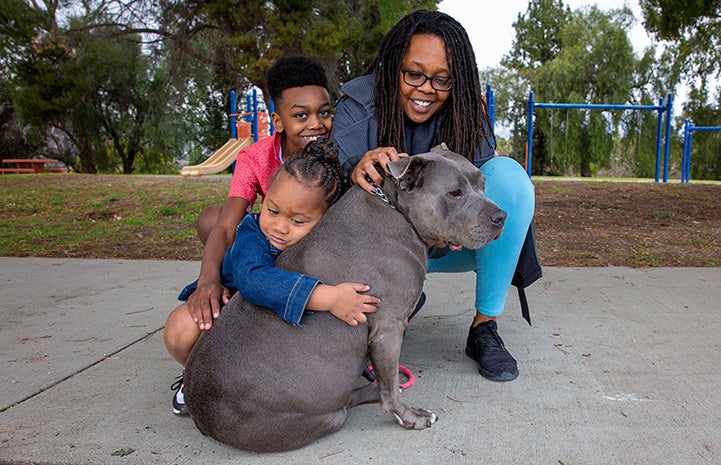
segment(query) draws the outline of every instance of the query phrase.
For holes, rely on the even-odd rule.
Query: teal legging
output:
[[[459,272],[476,271],[476,292],[475,307],[476,311],[487,316],[499,316],[503,311],[510,285],[529,226],[532,220],[535,206],[533,185],[525,171],[519,163],[509,157],[495,157],[484,164],[481,169],[486,179],[485,194],[507,213],[505,224],[501,237],[476,250],[468,249],[448,253],[441,258],[428,260],[428,272]]]

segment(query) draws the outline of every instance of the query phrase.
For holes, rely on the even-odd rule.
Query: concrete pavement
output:
[[[352,409],[344,429],[303,449],[281,454],[258,454],[235,450],[201,435],[188,417],[175,417],[170,411],[170,385],[181,370],[164,349],[161,329],[181,287],[197,275],[199,262],[0,258],[0,463],[23,464],[428,464],[721,464],[721,269],[545,268],[545,277],[528,290],[534,327],[522,321],[513,289],[499,323],[501,335],[519,363],[521,377],[507,384],[485,381],[462,351],[472,314],[473,274],[430,274],[426,283],[427,303],[407,332],[401,362],[416,373],[416,384],[402,395],[410,405],[432,409],[441,419],[425,431],[405,431],[373,404]]]

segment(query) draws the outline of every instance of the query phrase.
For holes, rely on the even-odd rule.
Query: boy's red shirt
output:
[[[257,195],[264,196],[267,191],[271,177],[282,163],[281,144],[281,133],[276,132],[272,136],[264,138],[253,144],[239,151],[236,158],[234,171],[229,190],[228,197],[241,197],[247,200],[252,208]]]

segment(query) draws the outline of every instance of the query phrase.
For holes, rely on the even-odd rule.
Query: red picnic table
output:
[[[2,163],[15,166],[8,168],[0,168],[0,174],[23,173],[63,172],[69,172],[68,168],[58,160],[54,159],[41,158],[39,159],[3,159]],[[46,166],[46,164],[56,165],[54,166]]]

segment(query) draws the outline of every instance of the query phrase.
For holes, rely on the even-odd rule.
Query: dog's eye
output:
[[[448,194],[447,195],[454,198],[460,197],[464,194],[463,193],[461,189],[456,189],[456,190],[448,192]]]

